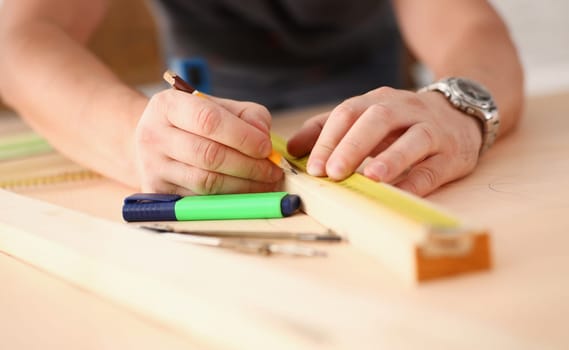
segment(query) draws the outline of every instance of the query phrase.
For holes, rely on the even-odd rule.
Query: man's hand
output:
[[[368,156],[373,158],[363,166],[363,174],[374,180],[393,183],[405,190],[423,196],[446,183],[464,176],[471,172],[476,166],[481,144],[481,134],[478,122],[474,119],[453,108],[443,96],[437,92],[417,93],[383,87],[345,101],[329,113],[317,116],[307,121],[294,137],[288,142],[288,151],[295,156],[302,156],[310,153],[307,168],[309,174],[317,176],[327,176],[336,180],[344,179],[355,171]]]
[[[257,192],[274,190],[283,173],[279,168],[265,158],[271,153],[271,144],[269,132],[271,118],[267,109],[257,104],[210,97],[205,98],[171,89],[159,93],[151,98],[138,124],[135,137],[138,170],[143,192],[177,193],[182,195],[195,194]]]

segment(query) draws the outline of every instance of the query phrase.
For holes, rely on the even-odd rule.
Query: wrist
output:
[[[427,91],[420,94],[427,103],[435,112],[440,117],[442,123],[446,123],[450,122],[459,124],[461,137],[464,140],[469,140],[473,143],[472,147],[477,151],[481,149],[483,141],[484,131],[480,121],[452,106],[442,93],[434,91]]]
[[[446,98],[448,103],[454,108],[473,118],[479,122],[482,132],[482,144],[479,153],[482,154],[492,146],[498,134],[500,123],[500,118],[497,107],[491,94],[484,86],[477,82],[463,77],[451,77],[442,79],[419,90],[419,93],[430,91],[434,91],[440,94]]]

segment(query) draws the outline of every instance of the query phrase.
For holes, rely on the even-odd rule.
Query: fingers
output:
[[[283,174],[281,169],[269,161],[264,159],[260,160],[249,157],[233,149],[200,136],[190,134],[174,127],[170,127],[166,130],[168,137],[164,142],[160,143],[161,151],[170,158],[189,165],[195,167],[218,173],[255,181],[274,183],[278,181],[282,178]]]
[[[264,192],[275,191],[279,183],[267,183],[244,179],[218,173],[208,171],[181,163],[177,161],[164,159],[161,167],[157,176],[150,180],[143,182],[142,187],[142,192],[157,193],[173,193],[181,195],[204,194],[235,193]]]
[[[288,153],[296,157],[301,157],[309,153],[314,146],[320,134],[329,115],[328,112],[313,117],[306,121],[298,132],[290,138],[287,144],[287,149]]]
[[[450,165],[451,161],[442,155],[437,155],[432,157],[431,157],[413,167],[407,175],[405,179],[398,183],[396,186],[408,192],[410,192],[420,196],[425,196],[442,185],[457,178],[452,176],[452,171],[453,167]]]
[[[404,178],[396,184],[397,187],[420,196],[425,196],[432,192],[436,189],[445,184],[458,179],[467,175],[473,171],[475,167],[475,163],[447,155],[438,153],[415,165]]]
[[[406,115],[388,103],[371,99],[366,95],[348,100],[332,111],[313,149],[308,162],[307,170],[311,175],[318,176],[327,175],[333,179],[340,180],[353,173],[366,157],[375,152],[385,138],[398,130],[409,126],[419,120],[416,114]]]
[[[353,125],[361,113],[365,110],[366,106],[362,103],[357,98],[353,98],[339,105],[332,111],[317,140],[308,159],[307,167],[307,171],[310,175],[317,176],[326,176],[326,163],[331,154],[343,137]]]
[[[232,101],[210,97],[201,97],[170,89],[152,97],[138,123],[135,135],[136,161],[143,191],[190,194],[257,192],[274,189],[283,175],[282,170],[266,159],[272,148],[269,135],[270,115],[266,108],[253,103]]]
[[[170,127],[178,132],[168,134],[169,145],[159,143],[149,148],[144,146],[140,151],[138,163],[142,190],[148,192],[189,194],[239,193],[268,191],[276,188],[283,175],[282,170],[265,159],[259,160],[247,157],[232,149],[206,139],[195,137],[188,137],[180,130]],[[157,148],[164,147],[163,151]]]
[[[380,141],[393,131],[407,126],[407,121],[396,115],[394,110],[390,106],[381,104],[374,104],[367,109],[342,139],[330,156],[326,165],[326,172],[328,176],[334,179],[342,179],[353,173],[366,157],[372,153]]]
[[[428,123],[419,123],[413,125],[403,134],[395,142],[366,165],[363,174],[377,181],[389,182],[393,180],[411,166],[421,160],[434,153],[438,150],[438,137],[435,135],[436,131]]]
[[[269,135],[265,132],[261,131],[258,126],[254,126],[243,120],[209,98],[205,98],[173,90],[169,90],[155,96],[149,104],[159,105],[147,107],[153,109],[165,116],[171,124],[183,130],[212,140],[237,150],[246,155],[257,158],[265,158],[270,154],[272,147]],[[246,107],[242,112],[251,118],[255,118],[249,111]],[[260,126],[265,122],[259,122]],[[259,115],[263,113],[256,111]]]
[[[259,104],[251,102],[245,102],[213,97],[212,100],[217,104],[223,107],[240,118],[241,119],[254,126],[263,132],[267,134],[269,133],[271,125],[271,115],[267,108]]]

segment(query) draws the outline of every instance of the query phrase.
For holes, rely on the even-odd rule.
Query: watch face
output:
[[[472,81],[465,79],[457,79],[455,82],[456,86],[460,92],[469,102],[480,106],[485,107],[489,106],[492,102],[492,97],[486,89],[480,85]]]

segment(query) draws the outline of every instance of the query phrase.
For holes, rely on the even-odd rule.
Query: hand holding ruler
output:
[[[307,157],[295,159],[286,152],[286,142],[280,137],[272,135],[273,148],[280,153],[298,170],[297,174],[285,173],[284,190],[301,196],[303,204],[302,210],[328,228],[345,237],[355,246],[378,259],[382,264],[407,282],[414,283],[479,270],[485,270],[491,268],[490,243],[489,234],[484,230],[464,225],[459,219],[423,199],[405,192],[385,183],[376,182],[356,172],[345,180],[337,182],[329,179],[310,176],[306,172]]]

